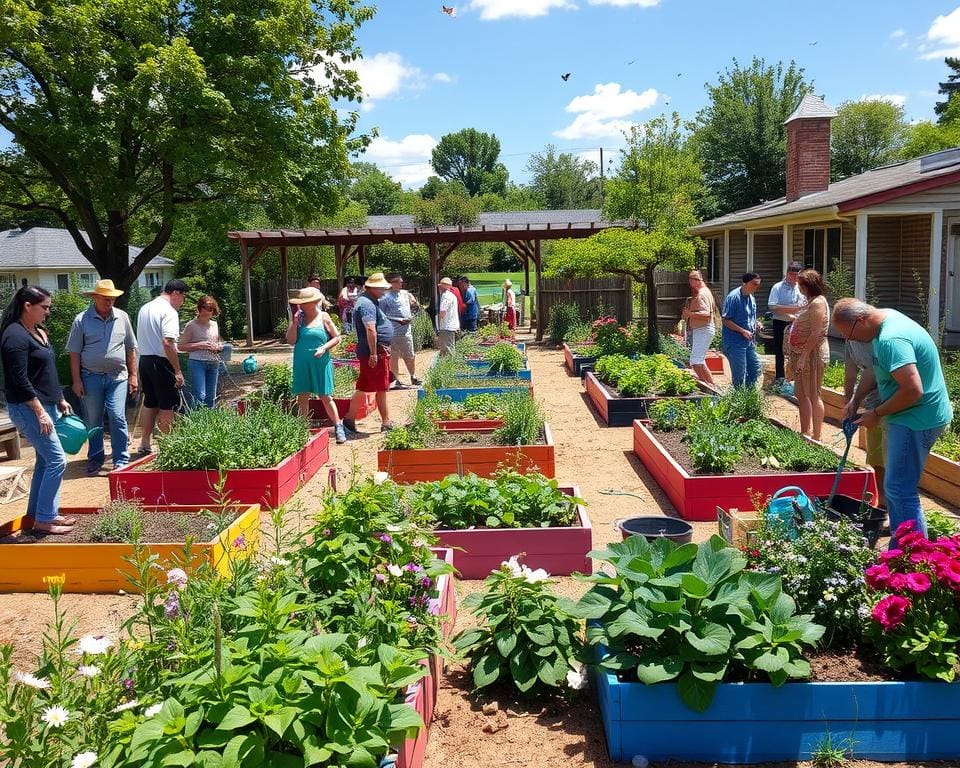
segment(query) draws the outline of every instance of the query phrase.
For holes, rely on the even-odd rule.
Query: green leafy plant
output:
[[[661,537],[651,544],[638,535],[590,554],[605,565],[602,570],[583,578],[592,585],[577,605],[574,613],[593,622],[587,631],[587,642],[598,648],[601,668],[636,677],[641,683],[650,684],[676,680],[678,697],[690,708],[702,712],[711,705],[717,684],[732,673],[750,679],[765,679],[778,686],[792,678],[808,678],[811,668],[802,655],[805,646],[814,646],[825,630],[808,615],[797,614],[794,600],[782,591],[780,577],[744,571],[748,560],[716,535],[704,543],[679,545]]]
[[[130,543],[138,538],[143,525],[143,508],[138,500],[118,499],[111,501],[99,511],[90,532],[90,540],[94,542],[103,542]]]
[[[645,329],[638,324],[634,324],[628,327],[621,327],[615,317],[602,317],[592,323],[591,332],[595,343],[601,356],[616,354],[633,355],[645,350],[647,341]]]
[[[960,461],[960,434],[953,431],[945,431],[937,440],[933,446],[932,451],[940,455],[953,461]]]
[[[955,517],[937,509],[924,510],[924,515],[926,520],[929,538],[934,541],[942,538],[955,536],[960,530],[960,521]]]
[[[263,383],[261,389],[262,398],[273,403],[281,403],[291,398],[292,380],[292,369],[287,363],[275,363],[264,366],[263,371]]]
[[[436,332],[428,314],[425,312],[418,312],[413,317],[411,324],[411,332],[414,344],[415,352],[434,347],[436,340]]]
[[[426,447],[426,440],[424,435],[407,425],[402,425],[391,430],[384,436],[383,445],[383,450],[405,450],[420,449]]]
[[[501,339],[514,339],[515,335],[505,322],[501,323],[490,323],[479,326],[474,335],[483,343],[489,343],[497,341]]]
[[[570,329],[580,324],[581,318],[579,306],[572,303],[561,302],[551,307],[548,325],[548,332],[551,344],[558,345],[562,343]]]
[[[525,389],[503,395],[503,426],[494,432],[494,438],[499,445],[531,445],[538,442],[543,431],[545,419],[542,409],[535,399]]]
[[[485,359],[489,364],[488,374],[503,376],[515,374],[523,368],[525,362],[523,356],[517,348],[511,343],[504,342],[496,344],[485,352]]]
[[[845,367],[843,361],[834,361],[825,366],[822,382],[822,386],[830,388],[840,390],[844,389]]]
[[[481,626],[464,631],[455,638],[455,648],[469,659],[475,689],[481,689],[500,681],[510,680],[519,691],[525,694],[582,686],[583,674],[578,659],[582,651],[579,620],[568,612],[572,602],[558,598],[551,592],[549,576],[543,569],[533,570],[519,563],[516,555],[485,579],[485,592],[469,595],[462,604],[482,622]]]
[[[644,355],[635,360],[629,358],[624,355],[603,356],[598,360],[594,370],[598,378],[616,388],[623,397],[635,397],[659,395],[668,396],[679,396],[688,395],[698,390],[696,382],[688,372],[675,366],[665,355]]]
[[[647,415],[654,430],[663,431],[670,431],[674,429],[687,429],[690,425],[697,408],[695,401],[672,398],[657,399],[647,407]]]
[[[590,323],[580,322],[572,325],[568,328],[563,337],[563,341],[569,344],[583,344],[589,342],[592,338],[592,329]]]
[[[425,387],[428,391],[449,388],[456,382],[460,386],[456,376],[464,364],[462,358],[452,356],[450,357],[438,357],[428,369],[425,381]]]
[[[732,471],[742,456],[742,446],[737,429],[738,425],[714,421],[692,424],[683,439],[687,442],[690,459],[696,471],[709,474],[726,474]]]

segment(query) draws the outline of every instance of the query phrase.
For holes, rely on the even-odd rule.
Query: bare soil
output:
[[[502,445],[496,441],[494,430],[485,431],[467,430],[450,430],[440,432],[430,436],[428,443],[430,448],[458,447],[468,446],[483,447],[496,447]],[[542,445],[546,443],[545,436],[542,432],[538,439],[531,444]]]

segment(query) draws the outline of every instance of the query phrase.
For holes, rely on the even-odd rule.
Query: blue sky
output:
[[[429,174],[429,152],[442,135],[467,127],[495,133],[502,143],[502,158],[514,181],[526,181],[528,156],[549,144],[596,159],[598,147],[604,147],[606,161],[622,144],[620,128],[675,109],[684,118],[692,118],[706,102],[705,88],[735,57],[747,64],[754,55],[771,62],[796,60],[829,105],[875,96],[901,103],[909,120],[932,119],[938,81],[946,76],[943,55],[960,55],[960,4],[924,0],[840,0],[787,3],[777,0],[492,0],[447,1],[456,11],[452,17],[442,13],[440,0],[380,0],[377,16],[358,32],[365,59],[357,66],[367,97],[362,106],[360,130],[380,130],[364,157],[410,188],[420,186]]]

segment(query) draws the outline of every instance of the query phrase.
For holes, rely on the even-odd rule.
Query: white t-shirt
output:
[[[163,339],[169,338],[175,341],[179,338],[179,317],[178,313],[167,300],[160,296],[145,304],[138,313],[137,334],[137,343],[141,355],[164,356]]]
[[[458,303],[455,295],[451,290],[447,290],[442,293],[439,302],[439,308],[440,312],[437,316],[437,324],[438,330],[445,331],[456,331],[460,329],[460,323],[458,311]]]

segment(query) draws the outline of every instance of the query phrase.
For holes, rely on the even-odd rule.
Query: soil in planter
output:
[[[212,516],[196,514],[180,515],[170,512],[160,512],[146,511],[141,512],[141,541],[154,544],[169,543],[184,543],[188,535],[193,541],[204,542],[212,540],[219,532],[229,526],[239,515],[239,511],[228,510],[215,520]],[[63,543],[125,543],[123,542],[92,542],[91,535],[98,518],[96,515],[80,515],[71,533],[53,535],[37,531],[25,530],[19,533],[0,538],[0,544]]]
[[[496,441],[494,432],[452,431],[446,431],[431,436],[426,447],[431,448],[483,447],[497,447],[502,445]],[[541,432],[540,438],[533,444],[541,445],[545,444],[545,436]]]

